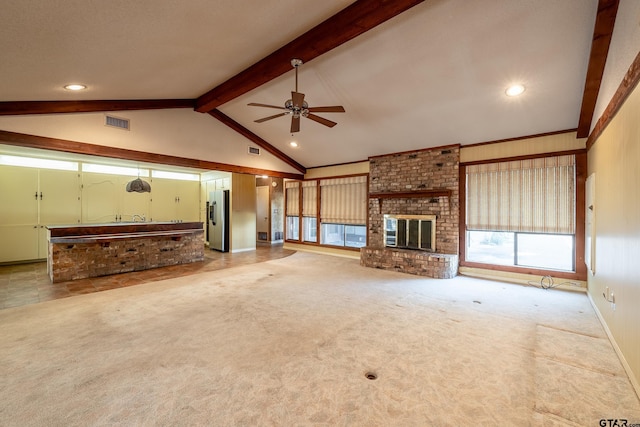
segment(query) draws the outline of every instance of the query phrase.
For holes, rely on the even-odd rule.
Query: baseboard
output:
[[[607,335],[607,336],[624,368],[635,392],[640,400],[640,384],[637,379],[636,379],[632,370],[618,345],[605,320],[594,301],[591,294],[587,292],[588,297],[591,304],[595,311],[597,316]]]
[[[360,260],[360,251],[346,250],[336,248],[332,247],[325,247],[318,245],[312,245],[298,244],[289,242],[285,242],[283,248],[303,252],[315,253],[325,255],[336,256]]]

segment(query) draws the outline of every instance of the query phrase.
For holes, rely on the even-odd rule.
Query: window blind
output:
[[[298,216],[300,211],[299,208],[299,193],[300,181],[285,181],[286,199],[286,216]]]
[[[308,217],[317,217],[317,180],[312,181],[306,181],[302,182],[303,200],[302,215]]]
[[[575,156],[568,155],[488,164],[470,165],[466,167],[466,224],[468,230],[524,232],[563,234],[575,234]]]
[[[324,179],[320,180],[321,196],[321,205],[320,209],[321,221],[325,223],[352,224],[366,224],[367,218],[367,176],[356,176],[354,177]]]

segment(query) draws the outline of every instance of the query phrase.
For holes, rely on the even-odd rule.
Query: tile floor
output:
[[[0,265],[0,309],[14,307],[105,290],[129,286],[176,277],[266,261],[286,257],[296,251],[285,249],[280,245],[258,244],[256,251],[234,253],[222,253],[205,249],[205,260],[201,262],[166,267],[149,270],[58,283],[52,284],[48,276],[46,262],[38,262],[25,264],[5,265]]]

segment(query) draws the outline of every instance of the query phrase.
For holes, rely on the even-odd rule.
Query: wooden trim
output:
[[[463,164],[459,164],[459,216],[458,223],[459,229],[459,264],[466,259],[466,166]]]
[[[246,167],[208,161],[125,149],[60,139],[24,134],[0,130],[0,144],[26,147],[64,152],[129,160],[194,168],[206,170],[215,170],[238,173],[296,179],[300,179],[302,175],[298,174]]]
[[[306,173],[306,168],[284,153],[279,150],[275,147],[223,113],[217,109],[207,112],[213,117],[217,119],[224,124],[237,132],[257,145],[263,148],[271,154],[294,168],[302,173]]]
[[[588,151],[593,146],[599,137],[620,109],[628,97],[636,87],[640,81],[640,53],[638,53],[628,70],[618,88],[601,116],[597,122],[587,140],[586,146]]]
[[[298,188],[298,200],[299,198],[298,204],[299,216],[298,214],[299,230],[299,240],[302,244],[304,241],[304,222],[303,218],[304,218],[303,214],[304,204],[303,206],[304,198],[303,199],[304,192],[304,188],[301,183]]]
[[[585,263],[585,242],[586,206],[586,180],[588,172],[587,152],[576,154],[575,158],[576,184],[575,194],[576,198],[576,219],[575,242],[575,270],[580,280],[587,280],[587,267]]]
[[[619,0],[599,0],[587,72],[578,124],[577,137],[580,138],[588,137],[606,63],[619,3]]]
[[[358,0],[339,12],[256,63],[199,97],[196,102],[196,111],[203,112],[208,112],[231,100],[236,98],[287,72],[292,70],[291,59],[297,58],[302,59],[305,63],[339,46],[420,3],[425,0]]]
[[[316,232],[317,242],[320,243],[321,235],[321,205],[322,201],[321,194],[322,192],[319,178],[316,182]]]
[[[452,191],[447,189],[433,189],[431,190],[423,190],[408,192],[381,192],[369,193],[369,199],[377,199],[380,212],[382,212],[382,204],[384,199],[399,199],[422,198],[429,198],[446,197],[450,205],[450,202]]]
[[[537,134],[523,136],[498,140],[489,141],[471,144],[465,145],[461,148],[468,148],[487,145],[523,140],[550,136],[562,134],[575,132],[578,130],[575,128],[571,129],[555,131]]]
[[[447,189],[435,189],[431,190],[423,190],[408,192],[377,192],[369,194],[369,198],[385,199],[408,198],[448,197],[452,196],[451,195],[452,191]]]
[[[434,147],[419,149],[409,150],[400,152],[396,152],[379,155],[371,156],[367,159],[370,161],[379,158],[387,157],[392,156],[404,155],[412,153],[423,152],[438,150],[457,149],[461,148],[461,144],[452,144],[450,145],[438,146]]]
[[[183,108],[194,108],[195,104],[195,99],[160,99],[156,100],[99,100],[77,101],[18,101],[0,102],[0,116],[13,115],[50,114],[73,113],[100,112],[110,111],[143,110]]]
[[[482,164],[496,163],[514,161],[533,159],[537,158],[554,157],[562,156],[567,155],[578,155],[586,153],[586,149],[578,149],[576,150],[570,150],[555,152],[543,153],[526,155],[509,157],[503,158],[480,160],[467,162],[461,162],[459,166],[466,166]]]

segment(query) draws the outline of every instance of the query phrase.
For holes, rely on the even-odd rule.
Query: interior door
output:
[[[269,217],[270,212],[269,187],[267,186],[260,186],[256,188],[256,222],[257,240],[264,241],[269,241],[269,222],[270,224]]]
[[[159,178],[153,178],[151,181],[151,216],[153,221],[175,221],[177,218],[177,192],[175,182],[174,180]]]
[[[39,172],[39,193],[41,194],[39,212],[38,248],[38,258],[42,259],[47,257],[48,246],[47,243],[47,231],[46,226],[53,225],[75,224],[80,223],[81,217],[80,186],[80,179],[77,171],[54,170],[48,169],[41,169]]]
[[[38,259],[38,169],[25,167],[11,166],[0,166],[0,243],[0,262],[7,262]]]

